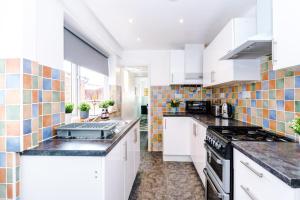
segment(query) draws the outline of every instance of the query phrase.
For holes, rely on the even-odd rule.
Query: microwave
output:
[[[186,112],[196,114],[206,114],[210,113],[210,101],[187,101],[185,102],[186,108]]]

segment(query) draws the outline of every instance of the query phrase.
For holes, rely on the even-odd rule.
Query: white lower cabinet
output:
[[[300,189],[292,188],[269,172],[245,155],[238,150],[234,149],[234,199],[241,200],[295,200],[300,200]]]
[[[87,156],[21,156],[21,166],[20,177],[21,181],[20,194],[22,200],[64,200],[68,199],[77,200],[87,199],[96,200],[127,200],[130,194],[135,178],[137,174],[140,162],[140,144],[139,123],[136,123],[131,129],[105,157]]]

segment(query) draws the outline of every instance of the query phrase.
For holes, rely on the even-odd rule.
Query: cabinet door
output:
[[[298,46],[300,43],[300,26],[298,26],[300,19],[300,14],[299,9],[300,5],[300,1],[290,0],[284,0],[286,1],[278,0],[273,0],[273,55],[272,53],[273,61],[273,67],[275,70],[290,67],[296,66],[300,65],[300,60],[299,56],[300,54],[300,50]]]
[[[163,138],[163,154],[166,155],[190,155],[190,133],[189,118],[179,117],[164,117],[163,122],[164,127]]]
[[[125,180],[124,184],[125,188],[125,199],[128,199],[131,191],[135,176],[135,171],[134,162],[135,154],[134,135],[134,130],[129,130],[131,131],[127,134],[125,144],[124,142],[124,147],[126,152],[125,157]]]
[[[211,48],[209,45],[208,47],[204,49],[203,56],[203,85],[205,86],[209,86],[212,82],[211,76],[212,74],[213,69],[212,60],[212,53]]]
[[[206,128],[203,126],[199,124],[198,123],[197,130],[197,140],[196,148],[197,146],[196,155],[196,162],[197,168],[196,168],[201,179],[203,184],[205,183],[205,175],[203,172],[204,169],[206,164],[206,150],[204,146],[204,143],[206,135]]]
[[[196,160],[196,150],[197,146],[196,148],[197,142],[196,144],[197,136],[197,124],[194,122],[191,123],[192,127],[191,143],[191,158],[195,166]]]
[[[184,83],[184,51],[182,50],[172,50],[170,54],[170,76],[171,84],[180,84]]]

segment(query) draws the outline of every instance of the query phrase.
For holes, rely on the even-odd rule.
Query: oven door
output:
[[[226,193],[230,193],[230,171],[231,173],[230,166],[230,160],[225,159],[222,157],[216,152],[207,144],[205,144],[206,149],[207,153],[207,167],[218,183],[223,189]]]
[[[230,198],[229,194],[225,193],[222,189],[218,184],[217,182],[213,177],[209,170],[205,168],[203,171],[206,177],[206,181],[205,185],[206,185],[205,195],[205,199],[208,200],[229,200]]]

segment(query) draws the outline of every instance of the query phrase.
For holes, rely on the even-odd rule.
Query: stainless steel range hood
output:
[[[231,51],[221,58],[221,60],[236,59],[256,59],[263,56],[270,55],[272,52],[272,0],[257,0],[256,14],[257,34],[249,38],[243,43]]]

